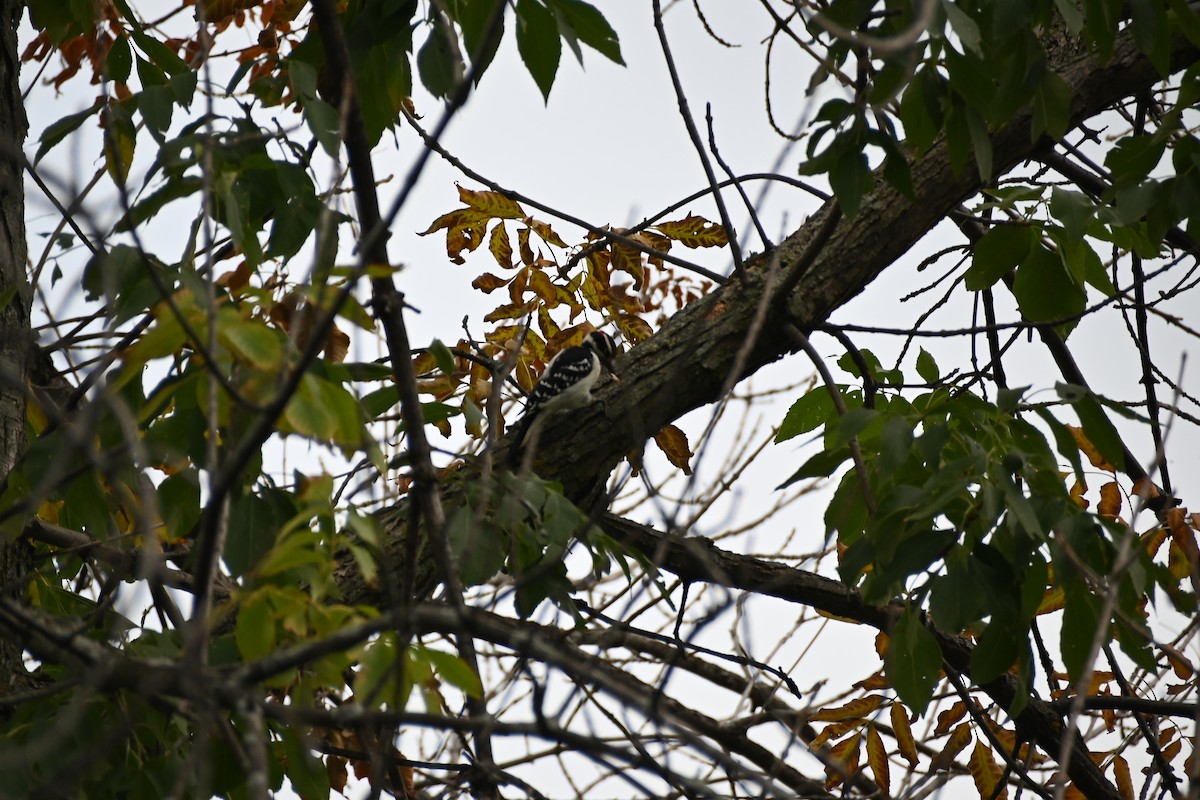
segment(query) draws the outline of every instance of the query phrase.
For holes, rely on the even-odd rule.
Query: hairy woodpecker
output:
[[[611,365],[616,353],[616,345],[610,336],[600,331],[591,331],[580,345],[565,348],[553,357],[528,398],[523,416],[514,426],[515,434],[511,451],[515,453],[530,430],[539,419],[544,419],[555,411],[579,408],[592,402],[591,390],[599,378],[603,366],[616,378]]]

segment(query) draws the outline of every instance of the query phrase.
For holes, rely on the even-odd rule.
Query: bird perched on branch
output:
[[[580,345],[569,347],[556,354],[529,395],[523,416],[513,427],[515,434],[511,451],[515,454],[532,428],[555,411],[579,408],[592,402],[591,390],[601,376],[602,368],[608,370],[615,380],[619,380],[612,368],[612,360],[616,354],[616,344],[609,335],[601,331],[591,331]]]

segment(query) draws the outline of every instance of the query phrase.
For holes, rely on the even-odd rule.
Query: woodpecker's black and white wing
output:
[[[601,376],[603,367],[611,368],[611,361],[617,350],[612,338],[600,331],[593,331],[587,335],[581,345],[569,347],[559,352],[550,362],[528,398],[524,414],[514,427],[516,435],[513,444],[514,451],[521,443],[535,421],[556,411],[582,407],[592,402],[591,390]]]

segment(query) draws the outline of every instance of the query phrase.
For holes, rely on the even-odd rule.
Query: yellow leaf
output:
[[[1122,501],[1120,490],[1116,483],[1110,481],[1102,486],[1100,490],[1101,498],[1097,506],[1097,512],[1100,516],[1115,519],[1118,515],[1121,509]]]
[[[1078,448],[1088,459],[1091,464],[1098,469],[1110,472],[1115,472],[1115,467],[1105,460],[1093,443],[1087,437],[1081,427],[1069,425],[1065,425],[1070,431],[1076,442]]]
[[[536,309],[537,303],[533,301],[521,304],[506,304],[498,307],[484,317],[484,321],[491,322],[506,319],[514,319],[522,317]]]
[[[529,277],[529,288],[534,292],[547,308],[553,309],[560,304],[559,288],[555,286],[546,272],[541,269],[531,269]]]
[[[531,217],[527,217],[522,221],[541,237],[547,243],[557,247],[567,247],[566,243],[553,231],[549,224],[535,219]]]
[[[635,344],[649,338],[653,333],[649,324],[639,317],[627,314],[620,314],[615,316],[614,320],[625,339],[631,343]]]
[[[990,748],[986,746],[983,742],[977,741],[968,762],[968,767],[973,777],[980,796],[983,800],[1004,800],[1007,796],[1007,789],[1001,789],[997,795],[996,790],[1003,773],[1003,771],[995,759]]]
[[[826,744],[828,741],[837,739],[862,724],[862,719],[855,718],[850,720],[833,723],[826,726],[809,744],[809,749],[816,749]]]
[[[511,269],[513,265],[512,261],[513,251],[504,223],[500,221],[493,229],[489,241],[489,249],[496,261],[502,268]]]
[[[851,719],[861,719],[874,712],[883,704],[884,698],[880,695],[873,695],[853,700],[842,706],[830,709],[823,709],[810,717],[810,721],[817,722],[830,722]]]
[[[935,755],[931,762],[931,770],[948,769],[958,755],[972,740],[972,736],[970,723],[964,722],[955,728],[942,751]]]
[[[530,228],[522,228],[518,230],[518,245],[522,263],[531,266],[535,263],[535,257],[529,243],[530,232]]]
[[[660,233],[690,248],[704,247],[723,246],[728,243],[728,237],[723,227],[716,223],[712,223],[699,216],[691,215],[683,219],[676,221],[659,223],[654,226]]]
[[[1037,615],[1041,615],[1062,609],[1065,605],[1065,591],[1060,586],[1046,592],[1036,612]]]
[[[491,218],[511,218],[515,219],[524,217],[525,213],[519,203],[500,193],[489,191],[474,191],[457,184],[460,199],[471,208],[479,211]]]
[[[885,747],[878,731],[874,725],[867,725],[867,759],[876,783],[884,797],[891,797],[890,774],[890,768]]]
[[[901,756],[909,763],[910,767],[916,767],[918,762],[918,753],[906,710],[900,702],[894,702],[890,710],[890,717],[893,730]]]

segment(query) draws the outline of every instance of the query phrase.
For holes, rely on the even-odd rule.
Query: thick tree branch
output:
[[[605,402],[549,424],[534,470],[562,482],[569,497],[585,499],[625,453],[642,446],[641,430],[651,434],[690,411],[717,399],[738,353],[765,286],[765,265],[776,259],[783,274],[800,261],[829,213],[824,208],[774,249],[748,260],[744,279],[732,281],[678,313],[652,337],[631,350],[616,364],[623,381],[606,386],[598,395]],[[813,263],[800,277],[787,300],[770,315],[739,379],[795,349],[783,326],[788,322],[809,331],[862,291],[958,205],[983,188],[972,161],[956,174],[943,140],[911,166],[915,195],[909,199],[880,179],[853,219],[843,220]],[[1050,46],[1048,61],[1072,89],[1071,122],[1076,125],[1124,98],[1133,96],[1161,80],[1126,32],[1118,36],[1112,57],[1105,64],[1066,45]],[[998,175],[1050,146],[1049,139],[1030,140],[1031,112],[1026,111],[993,133],[994,170]],[[1172,63],[1177,68],[1200,59],[1200,49],[1177,36]]]

